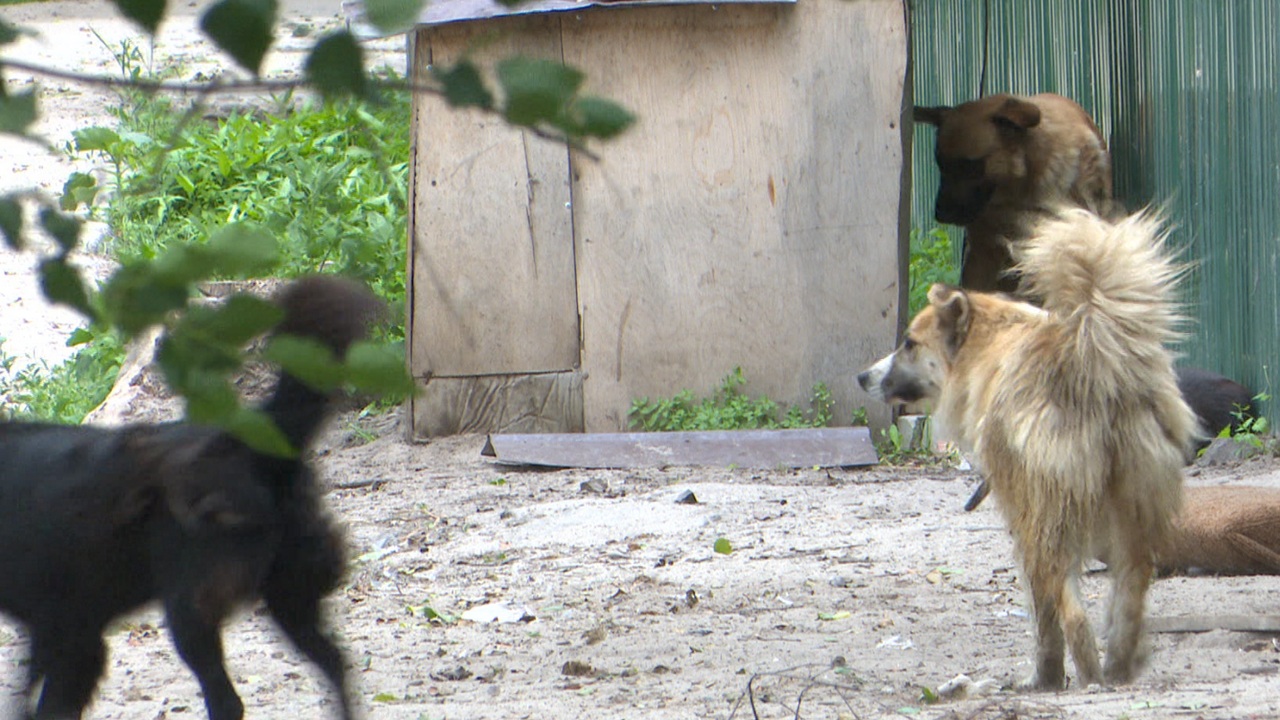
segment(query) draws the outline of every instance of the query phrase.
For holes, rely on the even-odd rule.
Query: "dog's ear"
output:
[[[944,338],[948,355],[953,359],[963,345],[970,327],[971,315],[971,301],[966,292],[962,289],[940,284],[933,284],[928,291],[928,299],[935,312],[938,322],[939,329]]]
[[[946,116],[953,108],[945,106],[928,107],[913,106],[913,121],[919,123],[926,123],[937,127],[941,125]]]
[[[1041,119],[1041,112],[1038,106],[1033,103],[1017,97],[1008,97],[993,116],[993,120],[999,127],[1022,131],[1038,126]]]

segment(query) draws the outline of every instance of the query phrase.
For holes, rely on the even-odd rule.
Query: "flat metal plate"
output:
[[[867,427],[843,427],[810,429],[627,433],[507,434],[490,434],[480,454],[504,464],[583,468],[657,468],[669,466],[702,466],[770,469],[785,468],[866,466],[878,463],[878,458]]]
[[[1150,632],[1159,633],[1196,633],[1220,630],[1254,633],[1280,633],[1280,616],[1274,615],[1191,615],[1189,616],[1149,617],[1146,622]]]

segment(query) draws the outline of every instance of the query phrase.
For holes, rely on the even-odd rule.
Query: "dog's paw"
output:
[[[1045,673],[1039,671],[1013,684],[1014,689],[1020,692],[1056,692],[1066,689],[1066,680],[1065,673]]]
[[[1105,665],[1103,673],[1107,686],[1116,686],[1129,684],[1134,680],[1140,669],[1140,664],[1133,662],[1109,662]]]

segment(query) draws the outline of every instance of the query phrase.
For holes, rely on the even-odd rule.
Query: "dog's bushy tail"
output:
[[[1178,389],[1169,345],[1179,340],[1184,321],[1178,296],[1178,282],[1187,270],[1169,246],[1167,227],[1158,213],[1146,211],[1112,222],[1083,210],[1069,210],[1041,224],[1032,239],[1016,250],[1017,267],[1029,292],[1041,300],[1050,320],[1032,342],[1045,344],[1044,365],[1034,370],[1052,408],[1075,408],[1074,421],[1065,426],[1050,425],[1044,432],[1080,436],[1070,452],[1088,452],[1097,458],[1058,458],[1060,468],[1073,468],[1077,476],[1070,479],[1082,507],[1093,506],[1103,494],[1112,494],[1112,504],[1133,508],[1131,520],[1153,545],[1164,541],[1180,504],[1181,468],[1197,422]],[[1056,447],[1048,438],[1042,447]]]
[[[383,306],[367,287],[355,281],[331,275],[315,275],[292,281],[275,300],[286,314],[274,332],[315,340],[333,351],[340,360],[352,344],[367,337],[370,327],[383,311]],[[302,450],[308,445],[324,420],[330,399],[330,394],[315,390],[294,377],[282,373],[274,392],[263,408],[274,421],[295,449]]]
[[[1181,337],[1181,327],[1185,322],[1178,299],[1178,283],[1187,269],[1169,248],[1167,227],[1158,212],[1145,211],[1111,222],[1085,210],[1069,209],[1040,224],[1032,238],[1015,249],[1015,262],[1029,293],[1041,301],[1043,308],[1060,322],[1065,363],[1077,363],[1083,374],[1119,388],[1141,388],[1153,363],[1167,372],[1171,356],[1166,348]]]

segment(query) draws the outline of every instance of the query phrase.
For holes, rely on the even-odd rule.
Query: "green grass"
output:
[[[409,143],[409,96],[388,94],[379,103],[295,101],[292,97],[272,98],[267,109],[246,108],[212,120],[161,97],[126,91],[115,111],[116,127],[80,129],[67,150],[103,162],[112,178],[100,188],[86,176],[73,176],[64,190],[64,209],[91,206],[90,214],[109,223],[111,234],[104,251],[124,264],[155,258],[170,246],[206,242],[211,232],[231,221],[246,221],[267,229],[277,239],[282,259],[274,274],[285,278],[316,272],[338,272],[361,278],[390,305],[390,318],[404,318],[407,184]],[[11,416],[76,424],[105,397],[113,383],[126,350],[116,336],[84,330],[73,339],[81,349],[64,364],[30,366],[14,373],[0,350],[0,393]],[[114,52],[120,73],[126,78],[161,77],[172,72],[149,69],[141,46],[126,41]],[[403,339],[403,327],[397,324],[388,331],[388,341]]]
[[[816,383],[813,389],[809,408],[792,407],[783,412],[778,403],[765,397],[752,398],[743,393],[742,388],[747,382],[741,368],[737,367],[723,379],[720,386],[710,397],[698,398],[689,390],[683,390],[672,397],[655,399],[641,398],[633,401],[629,416],[632,427],[646,431],[683,431],[820,427],[830,424],[832,402],[829,391],[824,383]]]
[[[15,370],[16,358],[5,352],[0,341],[0,394],[4,399],[3,415],[10,418],[74,424],[81,422],[86,414],[100,404],[110,391],[124,356],[124,350],[118,338],[110,333],[97,334],[87,328],[73,334],[69,342],[81,345],[82,349],[64,362],[54,365],[45,364],[31,365]]]
[[[928,304],[927,295],[929,287],[935,283],[959,285],[959,268],[955,261],[952,241],[946,229],[938,226],[926,231],[920,228],[913,229],[910,236],[909,275],[909,317],[913,317]]]
[[[119,133],[101,137],[77,136],[79,147],[93,147],[116,171],[117,189],[105,213],[114,235],[110,250],[123,264],[156,258],[167,246],[204,243],[213,230],[231,221],[248,222],[266,229],[277,238],[282,258],[276,274],[285,278],[313,272],[337,272],[361,278],[393,308],[393,317],[403,317],[405,253],[407,244],[405,203],[408,166],[409,100],[397,94],[376,105],[356,102],[281,104],[269,111],[237,112],[216,121],[194,120],[178,126],[179,113],[163,99],[147,99],[137,112],[124,115]]]

